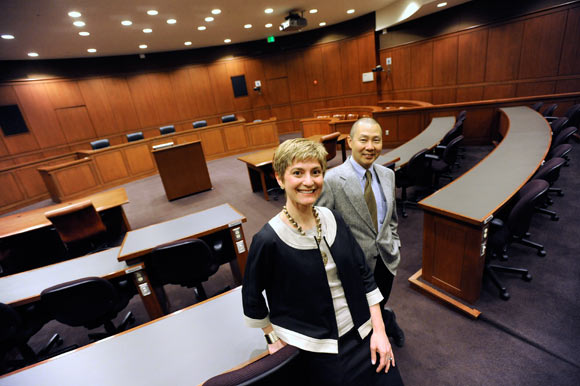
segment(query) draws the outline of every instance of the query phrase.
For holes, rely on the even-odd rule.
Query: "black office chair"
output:
[[[555,119],[550,124],[552,132],[552,135],[555,136],[560,133],[562,129],[566,127],[569,120],[567,117],[563,117]]]
[[[512,208],[506,221],[505,222],[498,218],[493,219],[489,227],[490,234],[487,243],[487,251],[485,269],[486,274],[500,291],[500,297],[504,300],[508,300],[510,295],[506,287],[499,279],[496,272],[503,272],[517,274],[521,275],[523,280],[530,281],[532,278],[527,269],[491,264],[491,260],[495,257],[500,256],[501,261],[507,259],[507,248],[511,243],[516,242],[531,247],[536,248],[539,256],[546,256],[545,248],[540,244],[530,241],[527,237],[535,205],[547,192],[549,185],[546,181],[540,180],[531,180],[520,190],[518,200]]]
[[[102,140],[98,140],[90,142],[91,147],[93,150],[97,150],[103,148],[109,147],[110,145],[110,141],[107,139],[100,139]]]
[[[411,158],[408,163],[396,172],[396,186],[402,188],[401,199],[402,216],[405,218],[408,216],[406,210],[407,206],[417,206],[417,200],[412,201],[407,199],[407,188],[415,186],[423,186],[430,185],[430,176],[428,173],[429,168],[425,156],[427,152],[427,149],[422,149],[414,155]]]
[[[547,116],[543,116],[548,122],[552,122],[561,118],[568,118],[568,123],[563,128],[570,126],[578,127],[580,123],[580,104],[576,104],[568,108],[565,113],[563,117]]]
[[[214,274],[219,270],[219,263],[209,247],[203,240],[197,239],[188,239],[165,244],[155,248],[146,260],[146,265],[150,274],[150,280],[166,313],[169,311],[169,302],[162,287],[167,284],[175,284],[190,288],[194,288],[198,300],[206,300],[208,297],[201,282],[207,281]]]
[[[160,132],[161,135],[165,135],[170,134],[175,132],[175,128],[174,125],[168,125],[159,128]]]
[[[128,134],[126,136],[128,142],[132,142],[144,139],[144,137],[143,132],[139,131],[140,132],[136,132]]]
[[[539,101],[541,102],[536,102],[535,104],[531,106],[532,109],[538,112],[539,112],[542,106],[543,106],[543,102]]]
[[[548,192],[555,192],[560,196],[564,196],[562,189],[553,187],[553,185],[559,178],[561,167],[566,163],[566,159],[555,157],[545,162],[538,170],[532,178],[533,180],[538,179],[544,180],[548,182],[550,186],[546,195],[543,205],[536,207],[536,211],[550,216],[553,221],[558,221],[559,217],[555,211],[547,209],[548,205],[554,204]]]
[[[272,355],[268,355],[239,369],[215,376],[203,383],[203,386],[239,386],[243,385],[266,386],[274,385],[279,386],[291,386],[305,384],[306,380],[301,379],[301,372],[299,366],[299,358],[300,351],[294,346],[287,345]]]
[[[58,334],[54,334],[50,340],[39,352],[35,352],[28,344],[29,339],[39,331],[50,319],[40,308],[37,304],[30,304],[16,308],[0,302],[0,375],[37,362],[44,359],[49,356],[50,352],[54,347],[62,345],[63,341]],[[16,348],[21,358],[17,358],[11,354]]]
[[[231,122],[236,120],[235,114],[228,114],[230,115],[225,115],[221,117],[222,124],[223,123]]]
[[[441,156],[433,154],[426,154],[425,157],[431,161],[429,166],[433,175],[433,181],[432,185],[433,189],[438,189],[439,185],[439,179],[442,177],[453,181],[451,174],[451,168],[455,165],[458,155],[459,144],[464,138],[463,134],[451,140],[448,145],[443,147],[443,152]]]
[[[551,104],[543,111],[542,115],[545,117],[551,117],[557,108],[559,106],[556,104]]]
[[[207,125],[207,121],[205,120],[200,120],[192,123],[194,129],[195,128],[199,128],[206,127]]]
[[[113,324],[113,319],[128,305],[129,301],[137,292],[132,282],[125,278],[117,279],[113,282],[99,277],[86,277],[50,287],[41,292],[41,303],[44,308],[53,318],[66,325],[74,327],[83,326],[90,330],[103,326],[105,329],[105,333],[88,333],[89,339],[98,340],[116,334],[125,330],[135,321],[133,314],[128,312],[123,321],[118,327]]]
[[[575,127],[571,126],[562,130],[556,135],[553,137],[551,147],[547,159],[558,157],[563,158],[567,161],[564,166],[568,166],[570,160],[569,156],[568,156],[572,149],[572,145],[568,143],[570,138],[577,133],[578,129]]]

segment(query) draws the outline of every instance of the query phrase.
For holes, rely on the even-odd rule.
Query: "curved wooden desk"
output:
[[[496,213],[532,176],[544,160],[551,143],[551,130],[546,120],[538,113],[527,107],[510,107],[500,109],[500,133],[505,133],[503,140],[491,153],[473,168],[462,176],[419,203],[424,210],[423,257],[422,269],[409,279],[414,284],[475,317],[479,316],[479,311],[470,308],[419,280],[420,275],[424,280],[458,298],[474,303],[479,297],[485,258],[488,224]]]

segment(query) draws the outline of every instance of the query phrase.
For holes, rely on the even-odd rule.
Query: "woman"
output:
[[[326,208],[313,206],[321,193],[326,165],[326,152],[321,144],[300,138],[286,141],[279,146],[274,156],[273,165],[277,181],[286,194],[286,204],[281,212],[273,218],[254,236],[249,253],[242,290],[245,319],[249,326],[263,328],[270,354],[289,344],[302,350],[301,356],[305,374],[311,385],[387,385],[402,384],[393,353],[387,337],[379,305],[382,298],[360,248],[340,215]],[[268,306],[262,294],[264,289],[268,300]]]

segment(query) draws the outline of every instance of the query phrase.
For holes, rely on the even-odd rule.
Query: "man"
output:
[[[382,151],[382,128],[373,118],[361,118],[354,123],[347,141],[352,151],[351,157],[341,165],[329,170],[324,179],[324,188],[317,204],[340,212],[363,250],[368,264],[374,272],[375,281],[384,298],[381,308],[385,306],[390,294],[400,257],[399,249],[400,241],[397,232],[397,218],[395,200],[395,178],[394,171],[374,163]],[[397,324],[393,310],[386,308],[384,314],[387,335],[393,338],[395,344],[401,348],[404,344],[404,334]]]

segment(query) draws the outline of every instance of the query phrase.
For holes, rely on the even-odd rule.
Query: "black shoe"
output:
[[[394,311],[387,307],[383,310],[390,316],[388,321],[385,321],[385,323],[388,323],[387,332],[387,336],[393,338],[393,341],[397,347],[403,347],[405,342],[405,336],[403,330],[399,326],[396,321],[396,317]]]

